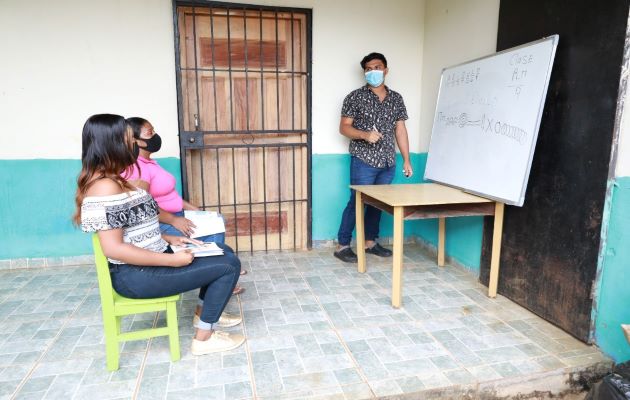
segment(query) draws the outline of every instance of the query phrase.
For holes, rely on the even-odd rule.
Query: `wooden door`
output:
[[[226,242],[237,250],[300,249],[310,246],[310,99],[310,11],[236,5],[219,3],[201,7],[177,6],[177,41],[180,130],[184,193],[191,202],[209,210],[219,210],[226,218]]]
[[[500,3],[497,50],[502,50],[553,34],[559,34],[559,42],[532,166],[524,207],[507,207],[505,211],[500,273],[499,292],[584,341],[589,341],[592,306],[592,289],[596,274],[617,101],[629,8],[627,0],[613,0],[602,2],[583,0],[569,2],[538,0],[508,0]],[[481,279],[487,282],[492,229],[486,224]]]

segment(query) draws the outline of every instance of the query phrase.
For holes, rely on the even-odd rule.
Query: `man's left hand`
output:
[[[411,166],[410,162],[405,162],[403,166],[403,174],[406,176],[404,177],[410,178],[412,175],[413,177],[413,170]]]

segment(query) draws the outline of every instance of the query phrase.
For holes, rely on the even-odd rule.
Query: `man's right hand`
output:
[[[376,131],[373,130],[373,131],[366,132],[366,134],[364,140],[372,144],[376,143],[377,142],[382,138],[382,134],[380,132]]]

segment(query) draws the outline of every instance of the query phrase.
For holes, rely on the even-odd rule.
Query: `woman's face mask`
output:
[[[162,141],[160,136],[156,133],[149,139],[144,138],[140,138],[138,139],[144,141],[146,145],[145,147],[139,146],[141,148],[151,153],[154,153],[160,150],[161,148]]]
[[[373,87],[377,87],[381,85],[383,83],[384,79],[384,71],[380,70],[372,70],[365,73],[365,77],[366,81],[369,85]]]

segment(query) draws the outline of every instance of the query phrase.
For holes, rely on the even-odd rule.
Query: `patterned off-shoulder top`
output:
[[[81,229],[85,232],[94,232],[103,230],[118,229],[123,229],[123,241],[145,249],[157,252],[164,252],[169,244],[161,236],[158,219],[158,208],[157,204],[150,194],[141,189],[115,195],[84,197],[81,208]],[[122,261],[107,258],[112,264],[123,264]]]

